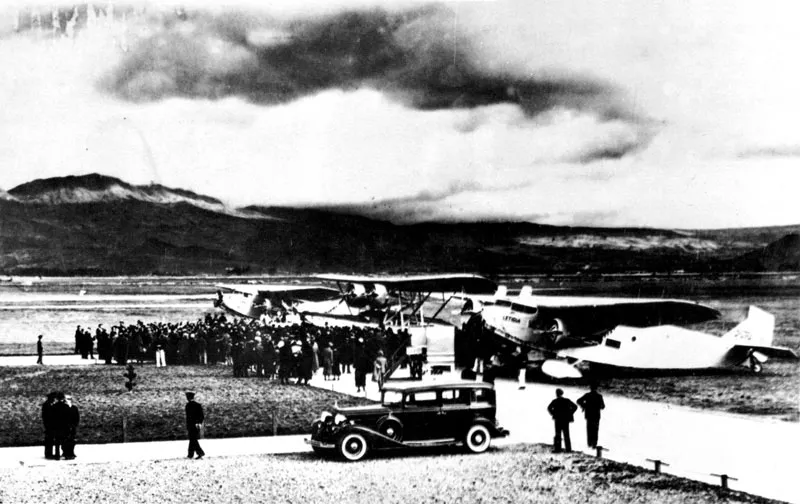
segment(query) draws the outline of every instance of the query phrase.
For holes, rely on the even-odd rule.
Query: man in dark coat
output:
[[[587,443],[590,448],[596,448],[598,439],[599,423],[601,415],[601,410],[605,408],[603,397],[597,390],[597,384],[590,384],[590,391],[582,396],[577,400],[577,404],[580,406],[584,413],[586,421],[587,437]]]
[[[46,400],[42,405],[41,412],[45,435],[44,438],[45,459],[51,459],[55,458],[53,452],[55,437],[55,428],[53,411],[53,407],[56,402],[57,392],[50,392],[47,396]]]
[[[43,335],[39,335],[37,341],[37,364],[43,365],[43,345],[42,341]]]
[[[64,445],[68,444],[69,430],[69,424],[71,413],[69,405],[65,402],[65,396],[62,392],[58,392],[56,396],[56,401],[52,407],[52,415],[54,442],[54,460],[60,460],[62,453],[62,447],[63,447],[65,456],[69,453],[67,448]]]
[[[204,414],[202,405],[194,400],[195,395],[194,392],[186,392],[187,403],[185,408],[187,428],[189,437],[188,455],[187,458],[193,458],[197,454],[197,460],[202,459],[205,453],[199,444],[199,440],[204,420]]]
[[[561,452],[561,439],[563,434],[564,442],[564,447],[567,452],[571,452],[571,443],[569,429],[569,425],[574,419],[574,413],[577,409],[577,405],[567,398],[563,397],[563,390],[559,388],[556,391],[556,398],[549,405],[547,409],[555,423],[554,452]]]
[[[75,451],[77,429],[80,417],[78,408],[72,402],[72,396],[66,395],[64,398],[64,403],[68,406],[68,410],[66,410],[66,436],[62,442],[63,454],[65,460],[71,460],[76,458]]]

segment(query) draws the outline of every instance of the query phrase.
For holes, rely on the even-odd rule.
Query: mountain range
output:
[[[0,274],[77,275],[189,274],[218,274],[244,272],[255,274],[300,274],[328,271],[365,273],[463,271],[497,274],[653,272],[800,271],[800,226],[710,230],[672,230],[641,228],[560,227],[524,222],[427,223],[400,225],[358,214],[356,209],[297,208],[254,206],[233,209],[215,198],[159,185],[133,185],[112,177],[95,174],[34,180],[0,193]]]

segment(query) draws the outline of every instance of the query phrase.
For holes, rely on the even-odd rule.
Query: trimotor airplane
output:
[[[467,315],[479,314],[485,327],[509,346],[538,351],[546,357],[540,369],[554,378],[577,378],[582,375],[577,366],[586,363],[591,365],[640,370],[671,370],[678,371],[727,368],[743,365],[758,373],[768,356],[798,358],[789,348],[772,346],[774,323],[773,315],[752,306],[748,318],[730,332],[720,337],[678,326],[708,321],[720,317],[719,312],[713,308],[685,300],[667,299],[537,296],[526,285],[516,297],[508,296],[505,287],[500,287],[494,296],[471,296],[466,298],[481,305],[481,309],[466,311]]]
[[[337,283],[338,289],[315,285],[219,285],[215,305],[237,315],[255,318],[269,317],[272,312],[295,313],[303,320],[316,325],[349,325],[375,326],[407,330],[411,339],[409,353],[425,349],[430,364],[453,367],[453,354],[455,325],[438,317],[451,300],[465,295],[490,293],[496,291],[496,284],[482,276],[467,274],[449,274],[414,276],[386,276],[380,277],[327,274],[316,276],[318,280]],[[426,315],[423,308],[428,302],[439,306],[432,315]],[[431,298],[434,293],[441,293],[441,300]]]

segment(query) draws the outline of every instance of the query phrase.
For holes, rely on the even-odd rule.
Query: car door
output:
[[[409,392],[405,394],[401,420],[403,422],[404,436],[404,440],[411,441],[416,441],[438,439],[438,431],[437,426],[440,421],[440,407],[438,395],[436,390],[426,390],[422,391]]]
[[[455,388],[451,389],[443,389],[440,394],[441,402],[441,410],[438,416],[437,424],[438,434],[439,438],[451,438],[460,439],[469,427],[473,416],[470,407],[470,390],[463,388]]]

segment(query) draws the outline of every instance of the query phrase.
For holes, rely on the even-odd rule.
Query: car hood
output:
[[[368,405],[345,407],[339,407],[335,409],[337,414],[338,413],[342,414],[347,417],[353,417],[377,415],[383,415],[388,414],[392,411],[390,409],[379,404],[375,405]]]

